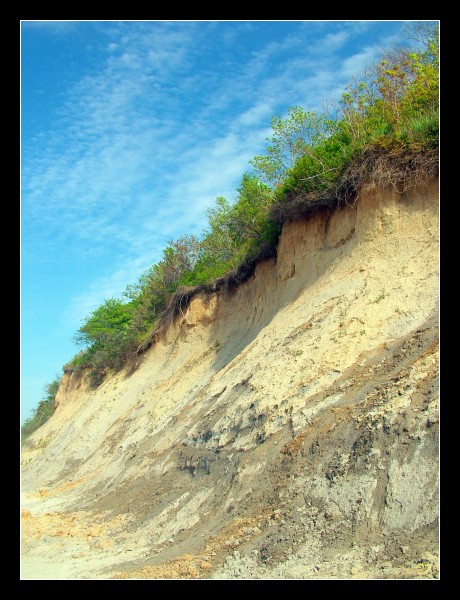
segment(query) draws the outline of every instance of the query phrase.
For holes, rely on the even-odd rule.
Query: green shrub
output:
[[[320,192],[331,187],[341,176],[354,151],[350,135],[342,125],[336,132],[316,146],[311,148],[297,160],[295,165],[283,182],[281,189],[285,196],[304,192]]]
[[[21,428],[21,439],[23,444],[30,435],[45,423],[54,413],[55,398],[59,389],[61,377],[57,376],[53,381],[45,385],[44,389],[45,393],[45,397],[38,404],[31,417],[27,418]]]

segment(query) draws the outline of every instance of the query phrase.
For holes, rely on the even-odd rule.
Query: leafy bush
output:
[[[89,347],[85,357],[90,360],[90,366],[97,369],[104,369],[109,368],[118,369],[123,365],[126,355],[135,348],[136,340],[132,327],[133,303],[126,303],[121,300],[111,298],[93,312],[76,334],[75,341]]]
[[[341,123],[336,126],[336,131],[329,138],[322,141],[315,146],[309,148],[298,160],[285,179],[280,189],[283,198],[304,192],[320,192],[329,188],[339,179],[355,150],[352,144],[350,135]]]
[[[54,412],[54,408],[55,398],[59,389],[61,378],[62,377],[58,376],[50,383],[45,385],[44,389],[45,393],[45,398],[40,401],[36,409],[34,409],[32,416],[27,419],[21,428],[21,435],[22,443],[24,443],[30,435],[40,427],[51,417]]]
[[[408,148],[420,149],[424,144],[431,146],[437,140],[439,99],[439,31],[437,27],[427,27],[416,30],[419,35],[418,41],[423,43],[423,49],[415,50],[399,49],[386,52],[380,61],[364,73],[362,77],[348,85],[341,101],[342,120],[349,132],[355,146],[360,148],[372,143],[384,148],[398,144]],[[418,127],[417,123],[422,124],[427,116],[430,123],[429,127]]]
[[[280,117],[272,117],[272,124],[273,134],[271,139],[266,140],[271,143],[267,148],[268,155],[257,156],[250,161],[260,179],[269,185],[275,186],[282,181],[294,166],[299,158],[305,155],[308,149],[315,146],[330,135],[330,127],[333,122],[324,115],[314,111],[306,111],[300,107],[293,107],[288,110],[288,115],[284,120]]]

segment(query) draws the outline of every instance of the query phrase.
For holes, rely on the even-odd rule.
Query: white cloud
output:
[[[272,105],[264,100],[250,107],[250,108],[239,116],[236,121],[238,126],[247,127],[258,125],[259,126],[263,126],[268,122],[269,122],[272,116]]]
[[[350,32],[345,30],[334,33],[330,33],[323,37],[310,48],[310,52],[316,55],[329,53],[333,53],[342,47],[349,40],[350,36]]]
[[[361,51],[349,57],[343,61],[342,68],[342,74],[348,79],[361,73],[375,61],[380,51],[379,47],[375,46],[368,46]]]

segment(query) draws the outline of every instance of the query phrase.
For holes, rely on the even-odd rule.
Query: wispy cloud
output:
[[[335,52],[342,47],[347,41],[351,35],[349,31],[344,30],[334,33],[329,33],[323,37],[310,48],[310,52],[315,55],[321,55],[329,54]]]
[[[375,60],[380,50],[375,46],[371,46],[365,48],[361,51],[349,57],[343,61],[342,72],[348,78],[358,75],[360,73]]]

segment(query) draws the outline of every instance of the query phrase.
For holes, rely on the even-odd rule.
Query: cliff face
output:
[[[196,297],[146,354],[135,373],[120,373],[93,390],[76,374],[65,375],[56,400],[56,414],[32,436],[23,452],[23,578],[193,577],[241,578],[436,577],[438,540],[438,188],[435,180],[429,188],[400,195],[388,190],[363,191],[355,205],[321,212],[305,222],[284,225],[276,259],[259,264],[253,277],[234,292]]]

